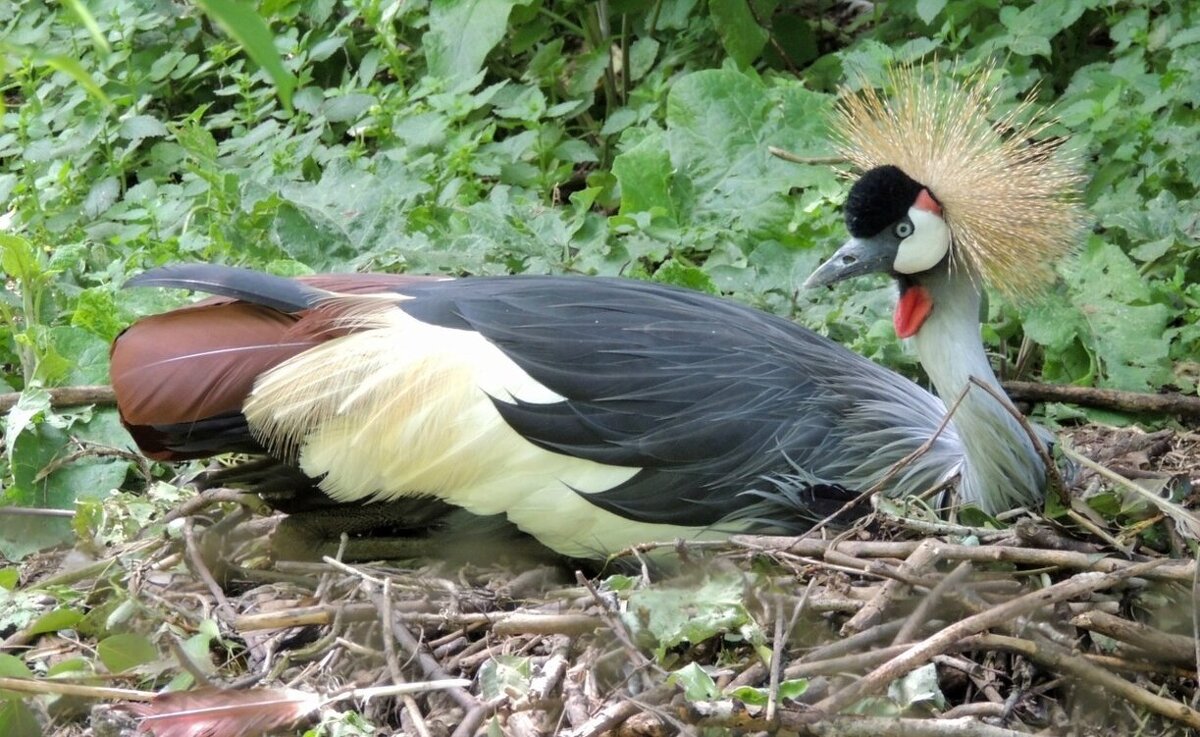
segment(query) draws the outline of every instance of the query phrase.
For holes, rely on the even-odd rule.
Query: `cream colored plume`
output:
[[[1006,114],[998,115],[997,89],[989,68],[959,83],[939,74],[935,67],[895,66],[889,73],[890,94],[884,98],[870,86],[858,94],[843,90],[835,124],[840,152],[861,171],[892,164],[929,189],[940,202],[954,239],[951,258],[964,260],[971,273],[981,275],[990,285],[1012,298],[1032,297],[1054,280],[1053,263],[1077,247],[1086,221],[1078,193],[1083,180],[1078,159],[1057,148],[1060,141],[1040,139],[1050,122],[1036,115],[1029,97]]]

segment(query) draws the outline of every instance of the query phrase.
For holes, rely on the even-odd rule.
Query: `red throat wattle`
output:
[[[894,313],[893,322],[898,338],[909,338],[916,334],[933,309],[933,301],[929,293],[923,286],[911,286],[903,289]]]

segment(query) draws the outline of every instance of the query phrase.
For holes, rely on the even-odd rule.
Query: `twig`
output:
[[[260,510],[264,505],[261,500],[255,495],[237,489],[218,487],[207,489],[190,497],[164,515],[162,523],[166,524],[178,519],[192,516],[207,508],[216,504],[230,502]]]
[[[601,612],[601,616],[604,620],[612,634],[616,637],[633,662],[642,668],[647,668],[665,676],[666,671],[647,657],[637,646],[624,623],[617,614],[612,611],[609,604],[581,571],[576,571],[577,581],[591,593]]]
[[[82,406],[91,404],[108,405],[115,405],[115,395],[111,386],[103,385],[85,385],[83,386],[55,387],[44,389],[49,393],[51,406],[56,407]],[[6,413],[16,405],[21,396],[20,392],[0,394],[0,413]]]
[[[993,726],[972,717],[961,717],[953,719],[930,719],[848,716],[831,716],[814,720],[811,713],[798,710],[782,710],[776,720],[768,720],[760,716],[761,708],[749,707],[735,701],[693,702],[685,707],[684,716],[699,725],[731,728],[747,732],[754,731],[775,733],[781,730],[822,737],[1028,737],[1027,733]]]
[[[1065,456],[1127,490],[1156,507],[1159,511],[1168,516],[1181,528],[1186,528],[1189,539],[1196,540],[1200,539],[1200,517],[1184,507],[1156,494],[1069,448],[1065,447],[1061,450]]]
[[[1165,717],[1182,722],[1193,729],[1200,729],[1200,712],[1178,702],[1154,694],[1042,638],[1035,641],[998,635],[982,635],[970,639],[974,645],[980,649],[1016,652],[1044,666],[1073,676],[1101,687],[1132,703]]]
[[[774,633],[772,643],[772,652],[768,683],[768,696],[766,708],[767,720],[773,720],[776,710],[780,677],[781,663],[783,655],[785,635],[782,602],[776,599],[775,606],[775,612]],[[810,580],[805,592],[805,599],[811,588],[814,581]]]
[[[885,582],[874,596],[852,617],[841,627],[841,634],[848,635],[860,632],[879,623],[883,612],[896,598],[905,595],[906,584],[894,578]],[[898,572],[904,575],[913,576],[922,574],[940,558],[940,542],[928,539],[923,541],[899,567]]]
[[[904,624],[896,634],[893,644],[903,644],[912,641],[922,627],[929,619],[934,608],[948,592],[958,586],[967,576],[973,568],[969,561],[963,561],[940,581],[919,603],[910,615],[904,620]]]
[[[115,700],[152,701],[158,694],[146,691],[76,684],[57,680],[7,677],[0,677],[0,689],[36,694],[52,694],[73,696],[101,700]]]
[[[1113,586],[1132,576],[1139,575],[1160,566],[1163,561],[1150,561],[1130,566],[1117,573],[1081,573],[1045,589],[1032,592],[951,625],[920,642],[901,655],[890,660],[862,678],[818,703],[815,709],[828,713],[835,713],[863,698],[876,692],[903,675],[927,662],[935,655],[943,653],[961,639],[1015,619],[1047,606]]]
[[[23,516],[42,517],[65,518],[73,518],[76,511],[69,509],[35,508],[29,507],[4,506],[0,508],[0,516]]]
[[[822,675],[832,675],[850,672],[855,672],[874,667],[909,650],[911,646],[905,644],[891,646],[823,659],[790,664],[784,671],[784,676],[788,679],[806,678]]]
[[[392,613],[391,588],[391,579],[384,579],[381,594],[377,597],[384,634],[383,639],[385,659],[392,682],[398,685],[408,682],[403,675],[396,652],[395,639],[391,632]],[[410,694],[403,694],[402,700],[417,732],[420,737],[431,737],[431,733],[417,704],[414,697]],[[328,557],[325,562],[330,562]]]
[[[589,633],[605,624],[599,616],[576,613],[550,613],[520,612],[491,614],[477,613],[453,613],[439,614],[428,611],[431,605],[423,601],[394,602],[395,620],[417,625],[455,628],[489,626],[499,635],[526,634],[557,634],[576,635]],[[372,604],[351,604],[342,606],[322,605],[270,612],[247,614],[236,618],[233,625],[240,632],[282,629],[307,625],[326,625],[332,623],[338,609],[342,609],[347,622],[372,621],[378,617],[378,608]],[[407,608],[426,611],[403,611]]]
[[[188,520],[183,529],[185,551],[187,559],[190,563],[194,573],[201,579],[212,595],[217,604],[217,610],[226,625],[232,625],[236,620],[236,614],[233,608],[229,603],[220,586],[216,581],[200,553],[193,526],[192,521]]]
[[[835,165],[849,162],[845,157],[839,156],[809,157],[804,157],[773,145],[766,148],[771,155],[789,162],[804,165]]]
[[[1137,413],[1164,413],[1190,419],[1200,417],[1200,398],[1178,393],[1154,394],[1088,387],[1043,384],[1038,382],[1006,381],[1002,386],[1013,400],[1032,402],[1061,402],[1122,412]]]
[[[675,687],[662,685],[640,695],[637,702],[627,699],[611,702],[577,728],[562,733],[562,737],[596,737],[618,726],[631,717],[645,709],[645,705],[660,703],[670,697],[675,691]]]
[[[1180,664],[1191,664],[1195,662],[1196,643],[1194,638],[1166,633],[1143,624],[1134,622],[1100,611],[1089,611],[1076,616],[1071,621],[1072,625],[1102,634],[1133,645],[1146,651],[1157,658]]]
[[[995,541],[1009,535],[1009,531],[967,526],[937,521],[924,520],[901,516],[881,505],[876,511],[877,514],[901,527],[923,535],[933,535],[974,536],[983,542]]]
[[[977,563],[1009,563],[1110,573],[1120,571],[1139,564],[1113,557],[1101,557],[1071,551],[1047,550],[995,545],[968,546],[945,543],[942,547],[942,560],[967,560]],[[830,547],[849,555],[868,558],[905,558],[917,548],[919,542],[842,541],[838,542],[798,537],[747,536],[739,535],[731,538],[731,542],[756,551],[775,550],[795,555],[822,556]],[[1196,560],[1164,560],[1160,567],[1140,574],[1151,580],[1165,580],[1191,583],[1196,571]]]

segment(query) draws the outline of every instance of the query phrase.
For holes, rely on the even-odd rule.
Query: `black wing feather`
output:
[[[473,278],[404,288],[410,299],[399,306],[414,317],[440,326],[475,330],[500,348],[529,375],[568,401],[538,405],[499,397],[493,402],[507,423],[538,447],[603,463],[644,469],[616,489],[586,495],[589,501],[609,511],[640,521],[698,526],[715,524],[751,503],[738,495],[763,485],[763,480],[795,471],[788,457],[802,456],[820,446],[831,425],[830,410],[813,413],[814,402],[830,400],[819,381],[840,372],[820,362],[849,362],[863,372],[889,373],[833,343],[782,318],[694,292],[650,283],[592,278],[546,277]]]

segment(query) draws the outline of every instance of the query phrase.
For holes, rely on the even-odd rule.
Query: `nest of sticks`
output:
[[[129,543],[102,560],[27,585],[75,587],[99,607],[109,587],[121,587],[139,607],[123,626],[145,634],[164,653],[158,667],[112,676],[106,684],[0,680],[0,687],[25,690],[49,734],[112,736],[149,732],[174,737],[201,714],[225,713],[219,735],[247,735],[356,714],[388,733],[434,737],[570,735],[576,737],[712,734],[927,735],[1006,737],[1029,734],[1188,734],[1200,729],[1197,701],[1197,569],[1184,514],[1190,498],[1168,509],[1143,504],[1139,517],[1100,517],[1074,505],[1054,521],[1030,515],[1014,516],[998,528],[877,514],[869,528],[795,538],[741,537],[720,544],[645,546],[601,568],[582,570],[557,561],[345,565],[337,560],[263,563],[261,546],[244,545],[219,572],[204,555],[204,517],[194,518],[176,535]],[[1110,432],[1078,443],[1101,470],[1085,467],[1072,497],[1113,492],[1112,468],[1188,482],[1196,455],[1192,436]],[[89,651],[95,644],[29,627],[10,633],[4,644],[36,672]],[[214,621],[220,633],[203,654],[179,644]],[[195,686],[183,696],[155,696],[153,690],[185,672]],[[266,521],[249,518],[256,539]]]

